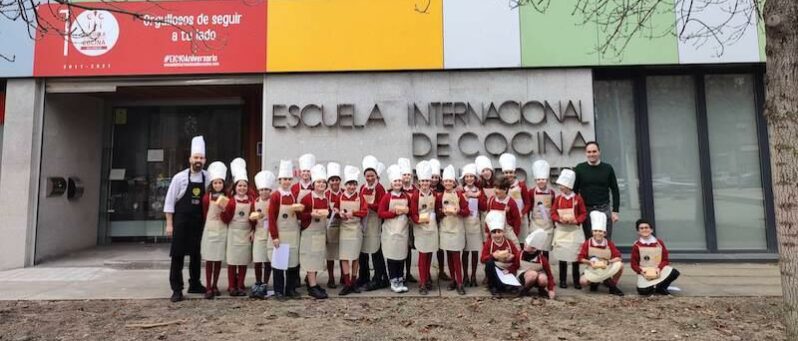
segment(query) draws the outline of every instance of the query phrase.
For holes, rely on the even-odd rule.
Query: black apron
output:
[[[176,202],[173,220],[173,238],[170,253],[170,257],[181,257],[187,255],[199,255],[204,224],[204,218],[202,214],[202,198],[205,193],[205,176],[202,172],[202,181],[198,183],[191,181],[191,174],[189,169],[187,174],[188,178],[188,183],[186,191],[182,197]]]

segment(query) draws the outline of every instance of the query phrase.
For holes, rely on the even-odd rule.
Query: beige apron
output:
[[[367,216],[363,220],[364,233],[361,251],[362,253],[371,254],[375,253],[380,249],[381,237],[381,226],[380,219],[377,212],[370,209],[369,208]],[[372,205],[375,204],[376,194],[376,184],[371,195],[363,195],[368,205]]]
[[[584,241],[584,234],[580,225],[564,224],[557,222],[553,237],[552,246],[552,254],[553,258],[559,261],[576,262],[580,248]],[[558,209],[558,215],[561,217],[575,217],[575,212],[573,207],[566,209]]]
[[[210,261],[225,261],[226,255],[227,225],[222,221],[220,216],[223,209],[213,201],[209,205],[201,242],[201,255],[203,260]]]
[[[278,233],[278,238],[281,244],[289,244],[289,267],[295,267],[299,265],[299,258],[300,226],[296,216],[296,212],[292,209],[292,204],[283,204],[281,203],[279,207],[278,216],[276,221]],[[271,236],[269,236],[267,252],[271,258],[274,248]]]
[[[521,240],[525,240],[526,236],[530,233],[529,225],[530,223],[527,215],[523,213],[524,207],[524,201],[523,196],[522,189],[520,185],[515,185],[509,189],[508,194],[515,202],[521,217],[521,222],[519,230],[519,236],[516,236]]]
[[[590,266],[587,266],[584,271],[584,275],[587,280],[593,283],[600,283],[612,277],[622,269],[622,262],[614,262],[610,263],[609,261],[612,257],[609,247],[609,241],[607,248],[598,248],[589,246],[588,251],[588,259],[595,257],[608,263],[608,266],[603,269],[597,269]]]
[[[296,203],[301,203],[302,199],[306,196],[312,192],[313,184],[313,182],[311,182],[311,186],[310,184],[311,189],[304,189],[304,188],[301,182],[298,184],[299,190],[296,199]]]
[[[441,218],[440,227],[440,249],[448,251],[462,251],[465,247],[465,228],[463,220],[459,215],[455,214],[453,215],[445,215]],[[460,208],[459,204],[460,202],[459,195],[455,192],[445,192],[440,195],[442,195],[443,210],[449,207],[453,207],[459,212]]]
[[[546,238],[542,251],[550,251],[554,233],[554,224],[551,218],[550,211],[554,197],[551,193],[541,194],[535,192],[533,206],[531,210],[530,232],[539,229],[546,231]]]
[[[645,270],[651,268],[658,268],[662,258],[662,249],[658,242],[656,247],[639,247],[640,257],[640,267]],[[658,278],[650,280],[646,279],[642,274],[638,274],[637,285],[638,288],[646,288],[654,286],[665,280],[671,273],[673,269],[671,266],[667,265],[660,270],[660,273]]]
[[[228,231],[226,257],[226,263],[229,265],[248,265],[252,260],[252,243],[250,240],[251,227],[249,217],[251,206],[249,203],[240,203],[236,202],[234,215],[228,227]],[[235,200],[233,197],[231,200]]]
[[[382,225],[381,242],[383,254],[386,259],[397,260],[402,260],[406,259],[408,251],[409,234],[408,217],[404,214],[391,219],[385,219]],[[389,205],[389,210],[393,211],[396,206],[408,206],[407,200],[403,198],[397,199],[391,198]],[[385,195],[392,195],[390,192]]]
[[[326,260],[339,260],[339,237],[341,221],[340,216],[334,212],[328,221],[326,232]],[[332,196],[338,196],[342,193],[334,194],[330,191],[331,195],[328,199],[330,206],[330,210],[332,213],[333,203]]]
[[[327,217],[317,218],[311,217],[309,226],[301,231],[301,235],[299,253],[299,262],[303,270],[309,272],[325,271],[326,267],[326,235]],[[311,212],[315,209],[329,209],[329,206],[322,207],[318,208],[314,207],[315,202],[315,198],[311,198]]]
[[[260,200],[260,199],[255,202],[255,211],[261,213],[263,218],[258,221],[254,235],[253,242],[253,262],[258,263],[269,262],[271,256],[268,251],[270,245],[268,229],[268,216],[269,202],[266,200]]]
[[[494,262],[496,266],[497,267],[501,269],[509,269],[512,264],[512,262],[506,262],[494,261]],[[489,249],[489,253],[492,255],[494,251],[494,247],[496,246],[495,242],[491,241],[491,244]]]
[[[517,274],[518,279],[523,278],[524,273],[528,271],[534,271],[540,274],[545,272],[543,272],[544,269],[542,264],[537,262],[530,261],[526,261],[521,258]],[[539,259],[539,255],[536,259]]]
[[[434,192],[427,195],[419,193],[418,210],[420,220],[425,216],[429,223],[421,224],[413,224],[414,241],[414,245],[417,250],[422,253],[437,252],[439,248],[438,224],[436,220],[435,205],[435,197]]]
[[[482,224],[480,217],[480,213],[477,209],[477,212],[470,212],[469,216],[464,219],[464,223],[466,238],[464,251],[480,251],[484,243],[484,239],[485,235],[483,231]],[[467,198],[469,204],[469,208],[474,207],[478,207],[479,198]]]
[[[339,249],[338,255],[340,260],[346,260],[350,261],[358,259],[361,250],[363,239],[363,234],[361,225],[362,219],[354,216],[352,219],[342,220],[340,225],[339,242],[335,244]],[[357,200],[353,201],[348,201],[340,200],[340,206],[341,212],[349,213],[359,211],[361,207],[360,196],[356,194]]]

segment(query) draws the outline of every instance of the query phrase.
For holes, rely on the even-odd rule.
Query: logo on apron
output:
[[[192,189],[192,195],[195,197],[199,196],[201,193],[201,189],[197,187],[196,187]]]

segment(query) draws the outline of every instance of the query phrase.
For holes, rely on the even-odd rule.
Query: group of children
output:
[[[309,295],[317,299],[328,298],[327,292],[318,282],[317,273],[328,272],[327,288],[336,288],[335,261],[339,261],[341,295],[389,287],[395,293],[408,292],[408,283],[418,282],[419,294],[426,295],[433,286],[431,267],[435,253],[439,267],[438,280],[452,280],[448,288],[464,295],[466,287],[477,287],[476,270],[479,262],[484,264],[486,282],[492,295],[510,289],[502,278],[512,274],[521,284],[517,295],[528,295],[535,286],[541,296],[555,298],[555,282],[548,260],[550,256],[559,262],[559,286],[566,289],[568,263],[572,263],[573,287],[589,286],[592,292],[604,283],[612,294],[623,295],[616,285],[622,271],[621,255],[613,243],[605,237],[607,216],[600,211],[587,212],[582,197],[572,191],[576,178],[573,170],[563,169],[556,182],[559,192],[549,186],[550,165],[540,159],[533,164],[534,188],[528,188],[524,181],[516,178],[516,157],[505,153],[499,159],[502,175],[496,175],[489,157],[478,156],[474,163],[463,166],[459,178],[453,165],[441,169],[440,162],[434,159],[418,162],[414,170],[409,159],[402,158],[387,168],[373,156],[363,157],[362,168],[335,163],[317,164],[312,153],[299,156],[299,181],[294,183],[293,161],[280,160],[278,175],[263,170],[254,176],[254,190],[250,185],[244,160],[239,158],[229,163],[233,182],[227,186],[227,168],[223,162],[214,162],[208,167],[211,183],[202,202],[205,219],[201,250],[206,265],[207,299],[220,295],[218,283],[222,262],[227,263],[228,289],[230,296],[246,296],[245,278],[248,264],[254,264],[256,280],[249,293],[251,297],[266,298],[268,282],[273,273],[274,296],[280,298],[300,296],[295,289],[301,284],[300,269],[306,274],[304,280]],[[637,224],[640,238],[632,248],[632,268],[638,275],[638,289],[641,294],[668,294],[668,285],[678,277],[678,271],[670,267],[664,243],[653,236],[653,224],[641,219]],[[270,262],[274,248],[288,248],[288,268],[273,268]],[[410,274],[413,248],[418,254],[418,281]],[[580,225],[588,218],[592,221],[592,236],[585,236]],[[387,189],[379,182],[383,173],[387,173]],[[444,264],[448,265],[449,276],[445,275]],[[361,173],[366,182],[360,184]]]

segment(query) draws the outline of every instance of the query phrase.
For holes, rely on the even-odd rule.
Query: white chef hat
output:
[[[265,189],[273,189],[275,185],[276,178],[273,172],[267,171],[262,171],[257,173],[255,177],[255,185],[258,190]]]
[[[312,154],[304,154],[298,158],[299,169],[302,171],[307,170],[311,170],[311,169],[316,163],[316,159],[314,155]]]
[[[516,158],[513,154],[507,153],[505,153],[500,156],[499,161],[502,171],[515,171],[517,167]]]
[[[591,230],[597,230],[606,232],[607,228],[606,229],[607,223],[607,215],[603,212],[593,210],[595,211],[591,211],[589,216],[591,221]]]
[[[397,165],[398,165],[403,175],[406,174],[412,174],[413,172],[410,160],[406,158],[399,158],[397,161]]]
[[[442,180],[455,180],[456,182],[456,172],[454,167],[450,163],[443,171]]]
[[[562,170],[561,170],[560,174],[556,182],[558,184],[564,186],[568,188],[573,189],[574,183],[575,183],[576,175],[574,171],[569,169],[564,169]]]
[[[205,144],[204,137],[202,136],[196,136],[192,138],[191,145],[191,155],[198,154],[205,156]]]
[[[499,229],[504,229],[506,224],[506,217],[504,213],[498,211],[492,210],[485,216],[485,222],[488,226],[489,230],[491,231]]]
[[[422,180],[431,180],[432,174],[432,169],[430,166],[430,162],[426,161],[422,161],[416,164],[416,174],[419,181]]]
[[[248,181],[248,179],[245,160],[241,158],[237,158],[232,161],[230,165],[230,169],[233,179],[233,183],[236,183],[242,180],[244,181]]]
[[[384,163],[380,162],[378,162],[376,170],[378,178],[379,176],[380,178],[385,171],[386,171],[386,167]]]
[[[327,179],[327,174],[324,165],[320,164],[317,164],[312,167],[310,171],[311,171],[311,180],[314,182],[322,180],[322,181],[326,181]]]
[[[209,176],[211,181],[218,179],[225,180],[227,176],[227,168],[224,163],[219,161],[215,161],[209,165],[208,170]]]
[[[550,175],[550,166],[548,162],[544,160],[538,160],[533,163],[532,168],[532,172],[535,179],[549,179]]]
[[[359,173],[359,169],[356,167],[348,165],[347,164],[344,168],[344,184],[345,184],[352,181],[358,182]]]
[[[362,166],[364,173],[370,169],[375,171],[376,173],[378,166],[379,162],[377,158],[371,155],[368,155],[363,158],[362,162]]]
[[[429,160],[429,164],[431,172],[431,175],[434,176],[436,175],[440,177],[441,175],[441,165],[439,160],[433,158]]]
[[[291,160],[281,160],[279,166],[278,175],[276,176],[280,179],[285,178],[293,178],[293,165]]]
[[[539,250],[543,248],[547,237],[547,233],[542,229],[536,229],[527,236],[525,240],[525,244]]]
[[[338,163],[334,162],[329,162],[326,169],[327,171],[327,177],[328,179],[334,177],[342,178],[341,167],[342,166]]]
[[[388,167],[387,170],[389,181],[392,182],[396,180],[402,180],[402,172],[398,165],[395,165],[395,164]]]
[[[491,160],[487,157],[483,155],[480,155],[476,157],[475,162],[478,172],[482,172],[486,168],[491,170],[492,172],[493,170],[493,166]]]
[[[462,177],[464,177],[467,175],[472,175],[476,177],[477,175],[477,168],[475,164],[471,163],[464,166],[463,165],[462,172]]]

